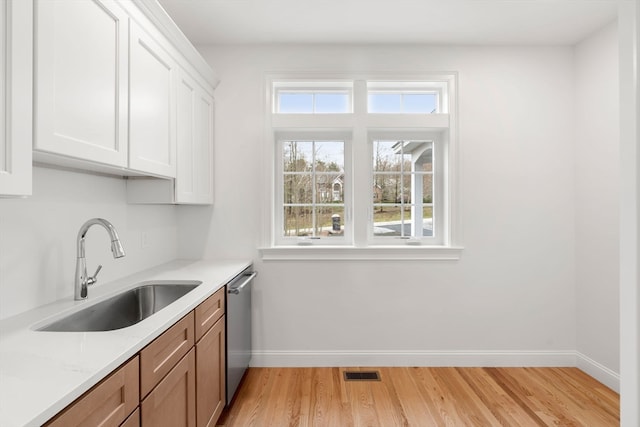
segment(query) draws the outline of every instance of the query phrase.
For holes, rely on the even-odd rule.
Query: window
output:
[[[435,82],[367,82],[368,102],[368,113],[417,114],[432,114],[442,112],[441,101],[444,101],[443,93],[445,88],[441,83]]]
[[[328,84],[318,83],[292,82],[279,82],[274,85],[274,112],[280,114],[343,114],[352,112],[352,87],[350,82],[329,82]]]
[[[418,259],[430,258],[430,254],[438,254],[437,259],[457,259],[455,249],[457,226],[455,164],[455,114],[451,109],[455,100],[455,74],[432,76],[428,79],[388,80],[360,78],[310,81],[269,77],[267,87],[270,106],[268,139],[274,150],[271,187],[266,190],[272,195],[271,213],[267,227],[269,236],[262,254],[277,257],[278,249],[287,249],[287,257],[314,256],[314,251],[295,252],[298,246],[317,247],[322,259],[362,259],[377,253],[419,254]]]
[[[344,141],[310,141],[286,140],[281,143],[283,179],[282,195],[283,205],[283,237],[307,237],[311,238],[344,236],[343,222],[344,214]]]
[[[384,92],[375,91],[368,94],[368,111],[371,113],[426,113],[426,114],[435,113],[437,108],[437,95],[433,93],[420,93]]]
[[[433,226],[433,142],[425,141],[413,141],[395,140],[389,141],[375,140],[373,144],[373,236],[413,238],[430,237],[434,235]]]

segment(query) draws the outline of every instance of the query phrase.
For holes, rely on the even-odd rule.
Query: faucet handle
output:
[[[86,279],[87,285],[92,285],[96,283],[97,281],[97,276],[101,270],[102,269],[102,265],[98,265],[98,266],[94,274]]]

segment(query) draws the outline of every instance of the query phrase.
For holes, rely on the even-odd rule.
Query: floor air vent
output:
[[[344,371],[344,381],[380,381],[380,375],[378,371]]]

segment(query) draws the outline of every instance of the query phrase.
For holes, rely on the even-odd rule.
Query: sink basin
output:
[[[110,331],[125,328],[133,325],[151,316],[188,293],[202,283],[197,281],[185,282],[174,282],[154,282],[146,283],[83,309],[37,329],[39,331],[77,332],[100,331]]]

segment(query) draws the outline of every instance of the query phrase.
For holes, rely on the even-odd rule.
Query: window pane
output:
[[[330,171],[337,172],[342,172],[344,169],[344,142],[340,141],[315,141],[315,168],[316,172],[326,172]]]
[[[344,233],[344,208],[341,206],[336,207],[330,206],[320,206],[316,208],[316,236],[329,237],[342,236]]]
[[[343,174],[329,174],[316,174],[316,203],[343,203]]]
[[[402,212],[400,205],[390,204],[374,204],[373,225],[373,234],[376,236],[387,236],[392,237],[401,235],[403,221],[402,218],[404,215],[408,215],[408,207]]]
[[[436,94],[432,93],[418,93],[414,94],[403,94],[403,113],[424,113],[428,114],[435,113],[437,99]]]
[[[285,172],[298,172],[311,171],[312,160],[313,158],[313,143],[310,141],[288,141],[283,143],[283,166]]]
[[[312,197],[312,174],[286,174],[284,177],[283,199],[285,204],[309,204],[313,202]]]
[[[310,206],[284,206],[284,236],[313,236],[313,231],[312,216],[313,208]]]
[[[423,213],[423,232],[422,236],[427,237],[433,237],[433,209],[430,207],[425,207],[422,209]]]
[[[400,202],[402,191],[402,176],[399,174],[392,174],[374,174],[374,185],[373,198],[374,203],[396,203]]]
[[[400,167],[394,168],[398,161],[397,155],[392,147],[396,142],[382,141],[374,141],[373,150],[373,170],[376,172],[388,172],[394,170],[399,170]]]
[[[350,108],[349,103],[349,97],[347,93],[315,93],[315,113],[349,113]]]
[[[278,95],[278,113],[313,113],[313,95],[310,93],[302,93],[280,92]]]
[[[373,113],[400,113],[402,110],[402,103],[401,94],[397,93],[381,93],[371,92],[368,96],[368,112]]]
[[[425,174],[421,176],[422,184],[422,203],[433,203],[433,176],[430,174]],[[420,179],[420,176],[417,177]]]

